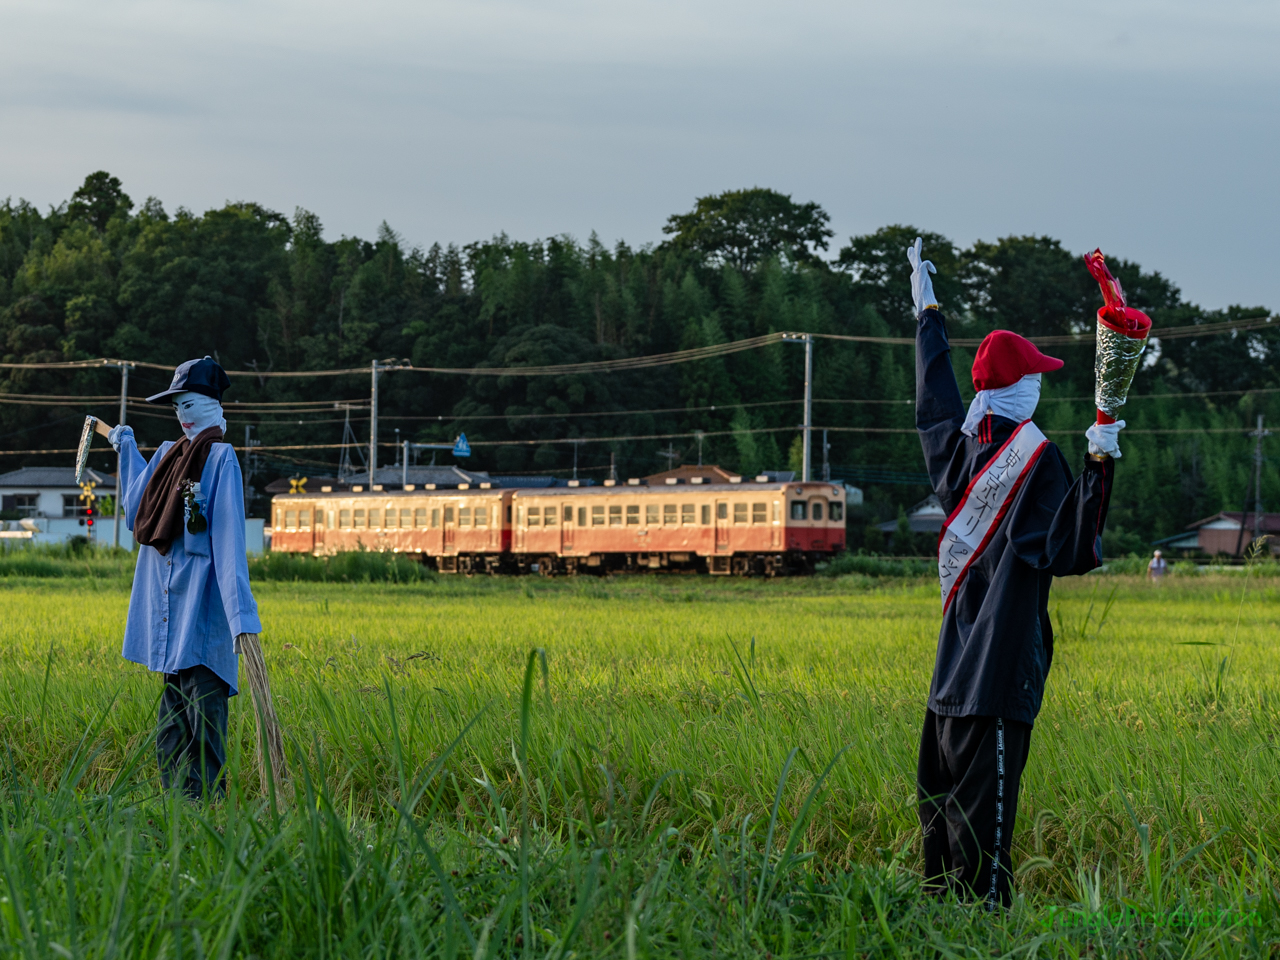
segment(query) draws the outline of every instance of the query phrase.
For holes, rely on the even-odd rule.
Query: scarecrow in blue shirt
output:
[[[120,456],[120,480],[125,520],[139,547],[122,655],[164,675],[157,734],[158,761],[164,788],[181,788],[190,799],[222,795],[229,697],[237,693],[239,638],[262,630],[248,580],[241,471],[232,446],[222,441],[226,426],[220,400],[230,381],[219,364],[207,357],[178,365],[169,389],[146,399],[150,404],[172,403],[185,438],[163,443],[148,463],[138,451],[131,427],[115,426],[108,438]]]

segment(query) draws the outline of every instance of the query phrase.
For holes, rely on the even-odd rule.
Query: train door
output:
[[[561,549],[562,553],[569,554],[573,552],[574,546],[573,508],[557,506],[553,509],[561,509]]]
[[[782,515],[783,505],[781,500],[774,500],[771,504],[771,547],[774,549],[781,549],[783,544],[783,534]]]
[[[729,531],[729,505],[727,500],[716,500],[715,505],[715,549],[718,551],[729,550]]]
[[[319,555],[324,553],[324,549],[326,525],[325,504],[322,502],[314,504],[313,525],[313,553]]]
[[[523,553],[526,547],[525,510],[525,505],[517,503],[514,512],[513,532],[514,552]]]
[[[456,540],[457,508],[456,504],[446,504],[443,508],[443,548],[442,552],[446,555],[457,554]]]
[[[825,509],[827,502],[826,497],[816,497],[809,500],[809,519],[816,522],[811,524],[809,546],[814,549],[824,549],[826,544],[826,516]]]

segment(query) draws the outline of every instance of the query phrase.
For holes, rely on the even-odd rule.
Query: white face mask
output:
[[[978,425],[988,412],[1019,422],[1031,419],[1040,400],[1042,373],[1024,375],[1019,381],[1006,387],[978,392],[971,404],[962,431],[965,435],[975,436]]]
[[[219,426],[225,435],[226,425],[222,408],[218,401],[205,395],[192,392],[183,392],[175,396],[173,406],[184,434],[188,440],[192,440],[203,431],[214,426]]]

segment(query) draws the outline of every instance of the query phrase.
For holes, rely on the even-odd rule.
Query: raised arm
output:
[[[120,457],[119,464],[121,499],[121,509],[127,529],[133,531],[136,514],[142,494],[150,477],[149,465],[138,450],[132,428],[126,425],[119,425],[110,429],[107,437]]]
[[[918,317],[916,337],[916,425],[919,432],[928,472],[936,493],[947,505],[955,478],[948,477],[953,468],[954,455],[964,438],[960,430],[966,413],[951,364],[949,342],[944,319],[935,299],[929,274],[935,270],[930,262],[920,258],[922,241],[918,238],[907,254],[913,268],[912,291]]]
[[[1101,565],[1101,541],[1114,480],[1114,459],[1107,457],[1087,456],[1083,473],[1072,482],[1065,462],[1055,446],[1052,457],[1041,457],[1025,494],[1021,496],[1009,519],[1011,544],[1021,560],[1038,569],[1048,570],[1055,576],[1081,575]]]

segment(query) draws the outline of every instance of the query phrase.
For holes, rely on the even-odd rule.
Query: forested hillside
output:
[[[180,208],[171,214],[154,198],[136,207],[113,176],[96,172],[65,204],[43,212],[20,200],[0,205],[0,351],[9,365],[107,357],[171,364],[212,353],[230,370],[272,372],[357,367],[385,357],[433,367],[515,367],[648,355],[785,331],[907,337],[914,331],[905,247],[920,231],[939,273],[935,284],[956,337],[978,337],[997,326],[1036,336],[1088,331],[1102,298],[1077,255],[1049,237],[1009,237],[964,248],[913,226],[891,226],[836,247],[823,209],[763,189],[707,197],[666,221],[666,243],[638,248],[563,237],[410,248],[385,222],[375,239],[325,239],[318,217],[299,208],[291,217],[242,201],[200,215]],[[649,474],[668,465],[659,451],[673,444],[676,462],[697,462],[697,440],[683,434],[704,431],[703,459],[748,473],[796,464],[804,349],[776,343],[726,357],[625,373],[543,377],[458,376],[394,370],[381,377],[379,440],[450,441],[462,429],[476,446],[466,467],[503,472],[568,472],[577,438],[648,437],[578,445],[579,471],[599,479],[614,455],[620,477]],[[1240,509],[1251,464],[1251,429],[1257,412],[1279,425],[1280,337],[1268,330],[1167,340],[1153,349],[1134,386],[1108,539],[1109,551],[1135,550],[1221,508]],[[929,491],[915,480],[922,466],[913,424],[911,347],[821,340],[815,348],[815,423],[830,432],[832,475],[850,477],[867,491],[866,521],[891,518]],[[231,440],[239,443],[249,422],[264,445],[337,443],[344,415],[323,403],[369,400],[369,373],[339,378],[237,378],[226,398]],[[0,452],[74,447],[87,404],[64,398],[118,393],[119,371],[4,369],[0,393]],[[1092,336],[1080,345],[1045,348],[1068,361],[1062,373],[1047,376],[1038,423],[1078,463],[1092,413]],[[1150,312],[1157,328],[1266,316],[1261,305],[1207,311],[1184,301],[1173,281],[1106,250],[1134,305]],[[336,450],[266,453],[272,474],[334,472]],[[167,410],[129,413],[141,439],[155,443],[178,433]],[[129,394],[138,399],[168,385],[161,371],[134,370]],[[67,460],[65,456],[7,453],[0,467]],[[972,349],[956,349],[954,360],[967,398]],[[1274,510],[1280,488],[1273,468],[1265,470],[1264,500]],[[366,407],[351,414],[358,438],[369,439]],[[233,402],[282,404],[243,414]],[[91,408],[114,421],[113,405],[104,399]],[[821,435],[815,439],[815,469],[822,463]],[[307,413],[289,405],[317,401]]]

